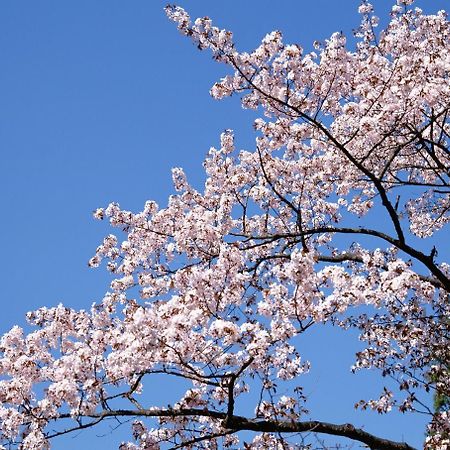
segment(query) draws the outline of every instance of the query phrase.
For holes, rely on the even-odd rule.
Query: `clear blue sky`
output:
[[[208,96],[209,87],[226,72],[226,67],[213,62],[208,54],[200,52],[166,19],[163,10],[165,2],[157,0],[95,0],[62,1],[58,0],[5,0],[0,3],[0,176],[2,257],[0,262],[1,298],[0,332],[6,331],[15,323],[24,323],[24,313],[43,305],[50,306],[62,302],[74,308],[89,308],[92,302],[100,300],[109,285],[104,269],[89,270],[86,263],[109,228],[90,217],[94,209],[115,200],[128,209],[139,211],[146,199],[156,199],[162,206],[171,191],[170,167],[183,166],[194,184],[199,185],[203,178],[201,161],[211,145],[217,145],[221,130],[228,128],[236,129],[238,145],[251,149],[254,138],[251,112],[242,111],[237,100],[215,101]],[[178,3],[195,16],[211,16],[218,25],[233,30],[239,49],[251,50],[268,31],[282,29],[286,42],[297,42],[309,49],[313,40],[327,38],[333,31],[341,31],[350,36],[352,29],[358,25],[357,0],[334,1],[264,0],[228,1],[182,0]],[[364,389],[365,375],[349,379],[335,375],[328,391],[314,392],[315,418],[340,422],[353,419],[352,404],[358,399],[352,390]],[[312,339],[306,352],[321,356],[316,382],[331,374],[335,365],[345,372],[352,361],[352,352],[344,352],[346,337],[333,336],[335,348],[331,349],[326,338]],[[395,439],[407,438],[418,447],[423,437],[422,422],[410,418],[384,419],[364,414],[356,423]],[[83,446],[86,450],[112,447],[129,430],[125,427],[118,434],[94,442],[90,433],[56,442],[54,448],[69,449]],[[449,6],[446,0],[422,1],[418,5],[435,10]],[[391,1],[374,1],[384,21]]]

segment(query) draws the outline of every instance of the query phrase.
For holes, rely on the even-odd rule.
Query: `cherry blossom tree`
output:
[[[309,435],[340,436],[374,450],[411,450],[409,443],[392,441],[351,425],[314,420],[302,389],[303,377],[311,367],[297,345],[306,333],[323,324],[359,331],[362,344],[352,370],[375,369],[389,381],[378,397],[361,399],[355,407],[385,413],[394,410],[429,414],[426,449],[450,449],[450,413],[445,403],[433,409],[433,398],[450,398],[450,265],[443,260],[447,254],[436,245],[448,228],[450,203],[449,166],[450,63],[449,26],[444,11],[427,16],[409,0],[398,0],[385,31],[377,31],[378,19],[366,0],[358,8],[362,18],[354,49],[349,49],[344,35],[336,33],[308,54],[299,45],[284,45],[280,31],[269,33],[252,53],[237,51],[231,32],[214,27],[209,17],[192,21],[183,8],[167,6],[167,16],[202,50],[211,50],[214,59],[231,67],[231,72],[212,87],[211,94],[216,100],[235,94],[241,96],[243,107],[257,110],[255,149],[236,150],[231,129],[220,135],[220,148],[211,148],[204,162],[206,181],[201,191],[190,184],[181,168],[172,169],[175,192],[164,208],[149,200],[140,213],[130,213],[114,203],[95,211],[95,218],[108,220],[118,233],[106,237],[89,263],[94,268],[104,263],[114,277],[107,295],[88,311],[76,311],[61,305],[28,313],[29,332],[15,325],[0,341],[0,448],[49,449],[53,437],[91,427],[109,419],[133,420],[131,441],[119,445],[121,450],[185,448],[307,449]],[[150,403],[145,393],[154,376],[178,380],[186,392],[169,406]],[[236,413],[241,401],[256,400],[247,416]]]

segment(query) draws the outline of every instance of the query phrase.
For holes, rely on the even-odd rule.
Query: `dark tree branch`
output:
[[[73,431],[90,427],[107,418],[132,417],[169,417],[173,418],[180,417],[208,417],[222,420],[227,431],[222,435],[230,434],[240,431],[250,431],[268,433],[292,433],[313,432],[327,435],[340,436],[365,444],[372,450],[416,450],[405,442],[398,442],[378,437],[350,424],[341,424],[341,425],[318,421],[291,421],[285,420],[279,421],[252,419],[234,415],[229,417],[227,413],[204,409],[191,408],[173,409],[131,410],[120,409],[116,410],[108,410],[84,416],[95,420],[64,431],[52,433],[49,438],[61,435]],[[62,414],[54,419],[71,418],[70,414]],[[176,448],[182,448],[181,444]]]
[[[366,228],[336,227],[324,227],[320,227],[304,230],[303,232],[289,233],[278,233],[259,236],[236,234],[233,235],[245,238],[248,240],[264,241],[263,243],[273,242],[279,239],[298,239],[303,235],[314,235],[324,233],[351,234],[361,234],[379,238],[393,245],[418,261],[425,265],[441,284],[446,291],[450,293],[450,280],[446,275],[435,263],[433,254],[428,255],[414,248],[400,240],[380,231]]]
[[[381,180],[373,173],[368,169],[352,155],[343,143],[339,142],[323,123],[316,118],[311,116],[298,108],[264,91],[253,83],[234,60],[232,56],[227,55],[229,60],[232,65],[246,81],[250,87],[267,99],[277,104],[294,112],[300,118],[311,124],[319,130],[343,153],[345,157],[373,183],[379,194],[383,205],[388,213],[396,232],[399,241],[404,243],[405,239],[398,215],[388,197],[387,192]]]
[[[339,263],[346,262],[352,262],[363,263],[363,259],[356,254],[347,252],[335,255],[321,255],[316,259],[321,262]],[[437,288],[441,288],[444,286],[439,281],[434,278],[418,274],[417,275],[421,281],[427,282]],[[384,265],[380,267],[385,270],[388,268]]]

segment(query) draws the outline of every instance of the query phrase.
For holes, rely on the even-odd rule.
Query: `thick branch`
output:
[[[339,263],[346,262],[352,262],[363,263],[363,258],[356,254],[352,253],[345,252],[340,254],[334,255],[322,255],[318,256],[317,260],[321,262]],[[417,275],[421,281],[427,282],[437,288],[442,288],[444,287],[441,282],[440,282],[434,278],[426,276],[419,274]],[[387,266],[384,265],[379,267],[387,271]]]
[[[404,234],[401,226],[399,217],[392,204],[389,200],[385,189],[381,180],[353,156],[343,143],[339,142],[336,138],[320,121],[294,106],[285,101],[265,92],[260,88],[242,72],[238,64],[234,61],[233,57],[228,55],[229,60],[233,66],[255,91],[259,92],[262,96],[267,98],[294,112],[300,117],[310,123],[322,132],[345,156],[353,165],[370,179],[376,188],[380,196],[382,203],[389,215],[395,229],[399,241],[403,243],[405,242]]]
[[[284,421],[250,420],[240,417],[234,417],[235,421],[230,424],[233,429],[240,430],[248,430],[262,432],[287,433],[312,432],[345,437],[365,444],[372,450],[414,450],[414,448],[403,442],[395,442],[375,436],[349,424],[338,425],[319,421],[304,421],[300,422]]]
[[[335,227],[324,226],[305,230],[303,232],[289,233],[278,233],[271,235],[254,236],[250,235],[232,234],[238,237],[243,237],[249,240],[272,242],[276,240],[285,238],[290,239],[298,239],[302,236],[309,235],[313,235],[325,233],[348,234],[361,234],[376,237],[388,242],[425,265],[441,284],[446,291],[450,293],[450,280],[446,275],[434,262],[434,254],[428,255],[391,236],[376,230],[365,228]]]
[[[317,421],[277,421],[254,419],[250,419],[240,416],[235,416],[229,417],[227,413],[205,409],[189,408],[177,409],[119,410],[108,410],[85,416],[95,420],[90,423],[73,428],[70,431],[82,428],[86,428],[99,422],[104,419],[114,417],[194,417],[208,417],[221,420],[228,431],[232,432],[245,431],[250,431],[266,433],[293,433],[310,432],[343,437],[366,444],[372,450],[416,450],[405,442],[397,442],[378,437],[354,426],[350,424],[344,424],[340,425]],[[59,415],[58,419],[71,417],[69,414]],[[58,435],[67,433],[67,431],[56,433],[48,437],[54,437]]]

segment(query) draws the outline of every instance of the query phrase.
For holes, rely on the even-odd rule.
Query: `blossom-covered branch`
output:
[[[210,93],[218,99],[235,94],[241,95],[243,107],[260,110],[263,116],[255,121],[256,149],[236,150],[232,130],[221,133],[219,148],[211,148],[204,162],[206,180],[203,189],[193,187],[180,167],[172,170],[175,192],[163,208],[149,200],[138,214],[123,209],[115,202],[93,214],[118,229],[118,235],[108,234],[88,264],[95,268],[105,263],[113,278],[105,297],[86,312],[61,306],[29,312],[30,333],[16,326],[0,339],[0,444],[25,450],[50,448],[51,438],[96,425],[110,418],[135,418],[132,439],[119,447],[123,450],[185,448],[301,449],[313,434],[344,437],[376,449],[412,449],[408,444],[391,441],[351,425],[335,425],[316,420],[303,389],[303,377],[313,366],[300,352],[303,337],[313,328],[324,324],[358,330],[362,344],[351,370],[378,369],[382,386],[379,398],[356,399],[356,407],[384,414],[392,410],[429,415],[426,450],[446,450],[450,444],[450,412],[443,401],[434,409],[428,392],[440,399],[450,398],[450,270],[445,249],[439,249],[439,234],[448,228],[450,217],[449,24],[443,11],[427,16],[407,0],[400,0],[393,6],[388,27],[376,34],[378,20],[367,0],[360,5],[361,22],[355,49],[348,49],[345,37],[337,32],[309,54],[298,45],[284,45],[280,31],[268,34],[253,52],[237,52],[231,32],[214,27],[209,17],[192,21],[183,9],[169,5],[165,12],[200,49],[210,49],[215,59],[228,65],[233,72],[214,85]],[[162,405],[143,395],[158,376],[180,381],[184,393]],[[253,406],[245,417],[236,414],[251,402]]]

